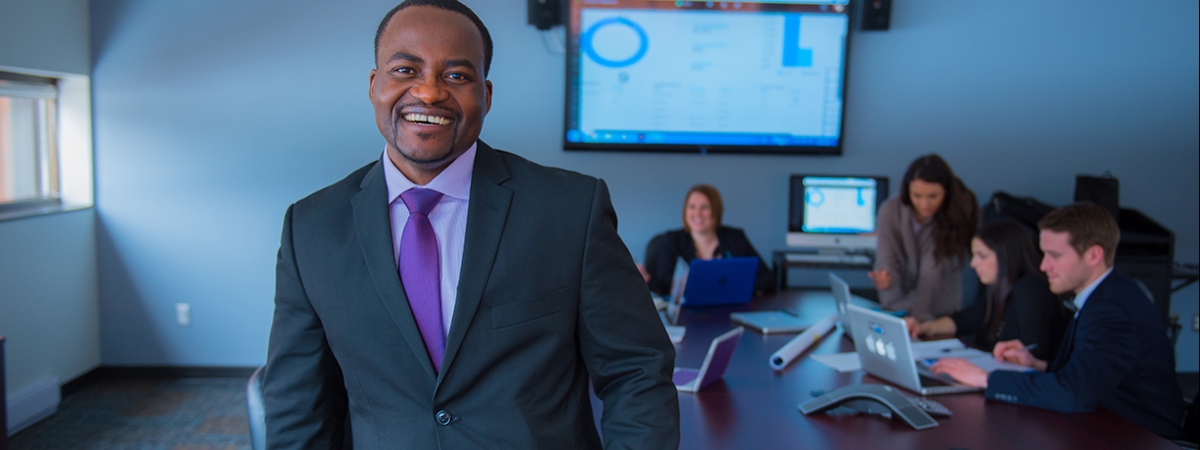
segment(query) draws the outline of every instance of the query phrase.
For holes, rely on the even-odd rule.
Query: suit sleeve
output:
[[[264,372],[263,387],[267,447],[273,449],[342,449],[347,400],[340,369],[329,348],[321,322],[306,295],[297,265],[292,238],[293,205],[286,213],[277,263],[275,303],[273,322],[270,333],[267,364]]]
[[[617,234],[616,219],[605,184],[598,180],[595,187],[582,265],[578,334],[581,353],[597,395],[603,404],[601,427],[605,449],[644,449],[677,448],[679,444],[679,417],[678,394],[671,380],[675,357],[674,350],[649,297],[649,293],[635,266],[628,250]]]
[[[1136,326],[1127,312],[1117,303],[1096,301],[1087,305],[1076,326],[1074,348],[1061,368],[1054,372],[1041,373],[994,371],[988,378],[987,398],[1064,412],[1087,412],[1095,410],[1102,399],[1111,394],[1136,368],[1138,339]]]

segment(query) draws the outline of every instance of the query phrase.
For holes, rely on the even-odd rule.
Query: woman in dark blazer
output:
[[[989,352],[997,342],[1018,338],[1027,348],[1036,345],[1030,352],[1042,360],[1055,354],[1069,316],[1060,298],[1051,292],[1048,284],[1037,265],[1038,256],[1028,230],[1016,221],[1004,220],[984,226],[971,241],[971,266],[976,272],[981,282],[980,295],[972,305],[956,313],[921,322],[911,317],[905,318],[914,337],[953,336],[963,338],[978,348]]]
[[[759,293],[772,291],[774,286],[772,274],[747,238],[743,230],[722,225],[723,204],[719,193],[715,187],[703,183],[691,188],[686,195],[683,216],[683,229],[669,231],[654,237],[647,246],[644,265],[638,265],[651,291],[663,295],[669,294],[677,260],[681,258],[688,263],[695,259],[707,260],[721,258],[753,256],[759,259],[754,292]]]

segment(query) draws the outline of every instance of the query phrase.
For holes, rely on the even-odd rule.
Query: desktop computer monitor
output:
[[[792,175],[790,179],[788,232],[786,240],[788,246],[817,248],[824,250],[873,250],[876,245],[876,215],[879,207],[888,195],[888,178],[881,176],[801,175]]]

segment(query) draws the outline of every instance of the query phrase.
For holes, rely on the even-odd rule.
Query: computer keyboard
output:
[[[789,253],[785,255],[786,261],[790,263],[810,263],[833,264],[860,265],[868,265],[872,263],[868,256],[861,254],[830,254],[808,253]]]

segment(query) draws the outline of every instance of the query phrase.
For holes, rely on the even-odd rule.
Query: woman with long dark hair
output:
[[[1055,354],[1058,338],[1056,331],[1062,331],[1067,315],[1060,299],[1050,291],[1047,281],[1038,268],[1039,257],[1028,230],[1016,221],[1004,220],[984,226],[971,241],[971,255],[970,265],[976,272],[981,282],[979,296],[972,305],[956,313],[926,321],[918,321],[910,317],[906,318],[910,332],[915,337],[973,337],[974,346],[990,352],[996,342],[1018,338],[1026,347],[1035,346],[1031,351],[1037,357],[1044,360]]]
[[[979,223],[980,209],[974,194],[952,171],[947,163],[938,155],[930,154],[918,158],[908,167],[901,183],[899,195],[884,202],[880,209],[877,221],[878,239],[875,268],[870,274],[879,293],[880,302],[887,309],[907,311],[919,320],[927,320],[960,310],[963,296],[960,272],[964,267],[972,236]]]

